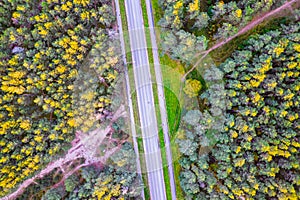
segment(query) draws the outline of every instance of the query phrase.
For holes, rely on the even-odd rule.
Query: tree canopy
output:
[[[299,124],[299,81],[299,58],[300,52],[299,43],[300,39],[299,35],[300,23],[296,22],[289,25],[284,25],[279,29],[260,35],[253,35],[245,43],[243,48],[234,52],[226,61],[217,68],[209,69],[205,78],[210,88],[201,97],[208,100],[208,106],[197,123],[188,121],[196,119],[193,117],[184,117],[185,121],[181,135],[178,139],[178,143],[183,156],[180,161],[182,169],[180,177],[182,187],[187,196],[193,199],[268,199],[272,198],[281,199],[298,199],[300,193],[299,189],[300,182],[299,149],[300,145]],[[224,75],[218,80],[213,78],[210,71],[222,71]],[[205,148],[209,142],[213,145],[206,152]]]
[[[110,107],[111,101],[110,96],[113,91],[120,64],[119,55],[119,44],[108,31],[113,27],[114,17],[111,2],[106,0],[61,1],[55,0],[40,1],[18,0],[14,1],[6,0],[0,2],[0,28],[1,32],[0,43],[0,158],[0,196],[4,196],[24,180],[32,176],[52,160],[54,156],[66,151],[75,137],[75,130],[86,132],[98,126],[105,117],[109,117],[111,112]]]

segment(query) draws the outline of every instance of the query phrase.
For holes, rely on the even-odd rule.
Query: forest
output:
[[[176,186],[179,200],[192,199],[198,200],[219,199],[299,200],[300,194],[300,91],[300,1],[293,0],[152,0],[155,11],[161,15],[157,25],[161,60],[166,57],[179,66],[183,66],[182,89],[184,104],[180,109],[181,121],[171,137],[175,142],[173,149],[177,149],[179,157],[173,164],[175,169],[179,169]],[[26,199],[58,200],[95,199],[113,200],[142,199],[141,192],[148,186],[137,172],[136,156],[131,139],[131,133],[127,126],[125,106],[119,102],[123,100],[120,82],[124,69],[117,27],[115,1],[105,0],[2,0],[0,4],[0,200]]]
[[[163,53],[180,62],[185,68],[185,85],[183,89],[186,99],[194,98],[197,103],[192,107],[184,107],[182,119],[176,138],[180,155],[179,161],[180,169],[179,183],[185,199],[273,199],[298,200],[300,195],[300,183],[299,152],[300,142],[299,109],[300,38],[299,31],[300,27],[298,3],[294,1],[245,1],[218,1],[178,0],[174,1],[160,0],[163,16],[158,23],[164,31],[161,35]]]
[[[135,165],[134,160],[135,155],[131,144],[128,140],[128,132],[124,132],[119,119],[113,119],[115,110],[111,96],[116,86],[116,80],[122,66],[122,61],[120,57],[118,40],[114,39],[115,25],[114,11],[111,0],[79,0],[69,1],[49,0],[43,1],[33,0],[6,0],[0,2],[0,28],[1,32],[0,43],[0,151],[0,198],[5,196],[9,198],[30,199],[126,199],[130,197],[138,197],[140,193],[141,180],[134,170]],[[90,144],[86,138],[95,136],[90,131],[105,129],[105,125],[110,128],[104,131],[106,138],[96,138],[99,144]],[[116,154],[108,159],[111,154],[110,149]],[[94,155],[93,159],[89,158],[88,152]],[[78,150],[85,150],[85,155]],[[90,151],[95,146],[95,152]]]

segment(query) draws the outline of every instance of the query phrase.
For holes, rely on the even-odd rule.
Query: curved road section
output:
[[[154,100],[150,70],[149,61],[147,51],[146,37],[145,34],[143,20],[141,5],[139,0],[125,0],[125,5],[128,27],[131,50],[132,53],[133,67],[138,107],[140,119],[141,131],[142,132],[144,149],[150,195],[152,200],[166,200],[166,193],[163,173],[163,169],[159,142],[157,122],[156,118]]]

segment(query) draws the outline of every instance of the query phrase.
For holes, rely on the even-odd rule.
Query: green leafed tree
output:
[[[165,34],[162,45],[163,52],[169,54],[172,59],[179,60],[183,62],[188,64],[192,63],[193,60],[195,55],[195,52],[203,51],[207,48],[207,44],[208,42],[205,36],[194,36],[196,35],[190,33],[183,30],[180,30],[175,32],[169,31]]]
[[[300,156],[299,113],[300,107],[299,103],[300,71],[299,65],[300,41],[299,33],[300,27],[299,22],[294,22],[277,30],[267,32],[262,35],[254,35],[245,42],[243,49],[235,51],[232,56],[219,66],[219,70],[211,70],[206,73],[205,77],[209,83],[208,89],[200,96],[208,101],[206,110],[200,115],[199,126],[195,123],[190,124],[186,119],[182,126],[187,138],[198,138],[192,140],[199,144],[194,151],[182,155],[180,163],[182,167],[181,186],[188,197],[196,199],[273,199],[298,199],[300,192],[299,188]],[[209,132],[217,136],[215,144],[203,158],[203,141],[201,137],[197,137],[198,129],[207,136]],[[213,71],[223,75],[223,85],[211,75]],[[185,138],[178,138],[180,148]],[[222,109],[221,115],[215,108]],[[184,185],[192,184],[190,189]],[[216,121],[220,126],[216,130]],[[199,176],[199,181],[192,181]],[[198,189],[194,189],[196,183]],[[193,133],[194,137],[189,135]]]

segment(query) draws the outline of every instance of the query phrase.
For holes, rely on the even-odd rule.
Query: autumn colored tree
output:
[[[207,99],[207,109],[202,113],[197,114],[198,117],[184,117],[183,131],[178,138],[179,147],[182,154],[180,161],[182,171],[180,176],[181,186],[188,197],[198,199],[267,199],[271,198],[284,199],[298,199],[299,193],[299,161],[300,157],[299,152],[300,145],[299,124],[299,58],[300,51],[298,34],[300,27],[299,21],[288,25],[282,25],[282,28],[268,32],[262,35],[254,35],[245,42],[243,49],[235,51],[218,69],[211,69],[217,76],[211,76],[212,72],[206,72],[205,78],[209,83],[209,88],[201,97]],[[210,143],[215,145],[205,148]],[[190,111],[186,115],[191,115]]]
[[[75,130],[86,132],[100,124],[100,120],[111,115],[109,95],[112,93],[120,62],[118,56],[118,44],[113,44],[106,28],[111,28],[114,17],[110,2],[105,0],[63,1],[50,0],[44,1],[18,1],[0,1],[0,8],[1,12],[0,21],[1,36],[0,41],[0,136],[0,196],[7,194],[27,178],[32,176],[50,162],[54,156],[66,151],[69,143],[75,138]]]
[[[76,137],[72,142],[72,147],[62,156],[54,160],[46,166],[39,172],[26,180],[14,191],[0,200],[15,199],[21,195],[23,199],[35,196],[36,193],[42,193],[42,199],[83,198],[92,198],[96,199],[98,195],[99,187],[107,187],[113,189],[113,192],[105,190],[103,196],[107,191],[107,198],[118,197],[121,199],[128,196],[132,197],[139,196],[141,188],[140,183],[140,177],[136,172],[135,157],[135,153],[131,145],[127,140],[128,136],[117,123],[120,118],[125,117],[126,112],[123,104],[113,115],[110,120],[103,123],[101,127],[95,129],[87,133],[81,132],[76,132]],[[45,185],[41,181],[41,187],[33,187],[34,191],[29,188],[29,192],[24,191],[33,184],[38,184],[37,181],[44,179],[50,174],[52,181],[46,181]],[[85,181],[75,182],[76,179],[83,179]],[[89,167],[92,167],[92,170],[84,170]]]
[[[201,83],[199,83],[201,82],[195,79],[187,79],[185,83],[185,88],[184,86],[183,91],[184,91],[186,95],[187,94],[190,98],[198,96],[199,93],[202,87]]]

